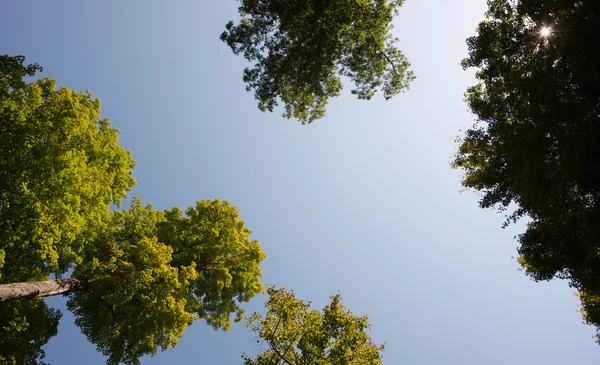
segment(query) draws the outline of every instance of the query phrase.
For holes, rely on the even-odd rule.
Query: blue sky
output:
[[[465,89],[474,82],[473,71],[463,71],[458,63],[467,53],[465,39],[473,34],[485,11],[485,1],[407,0],[395,22],[395,31],[417,77],[410,91],[385,102],[379,96],[368,102],[356,100],[348,91],[330,103],[326,117],[307,127],[281,117],[281,111],[265,115],[257,109],[252,94],[245,92],[241,76],[246,61],[236,56],[218,39],[226,22],[237,17],[238,1],[17,1],[0,3],[0,53],[21,54],[45,67],[42,75],[57,79],[60,85],[79,90],[88,89],[103,102],[103,115],[122,131],[120,142],[140,161],[135,171],[138,183],[132,194],[160,209],[194,205],[196,200],[222,198],[239,207],[242,218],[266,251],[263,282],[294,289],[298,296],[322,308],[331,293],[341,291],[345,305],[357,314],[369,314],[374,341],[386,343],[385,364],[422,364],[471,365],[597,363],[600,348],[591,338],[595,330],[582,324],[574,291],[565,282],[533,283],[517,268],[515,235],[524,229],[521,223],[502,230],[503,215],[478,209],[476,193],[461,192],[460,172],[450,169],[456,136],[475,122],[462,99]],[[213,331],[201,321],[188,328],[178,347],[142,360],[143,364],[241,364],[240,354],[261,350],[241,323],[227,333]],[[58,334],[45,348],[51,364],[104,364],[104,359],[73,324],[73,318],[65,309]],[[248,311],[261,310],[265,297],[256,297],[247,307]],[[64,308],[64,298],[47,300],[53,307]]]

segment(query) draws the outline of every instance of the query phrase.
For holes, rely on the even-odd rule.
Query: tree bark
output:
[[[74,278],[68,278],[66,279],[57,279],[45,281],[13,283],[7,284],[0,284],[0,302],[9,301],[33,299],[69,293],[84,285],[87,280]]]

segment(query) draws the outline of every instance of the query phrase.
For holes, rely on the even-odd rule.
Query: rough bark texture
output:
[[[58,279],[45,281],[13,283],[7,284],[0,284],[0,302],[17,300],[32,299],[62,294],[70,292],[83,285],[86,281],[76,278],[69,278],[65,279]]]

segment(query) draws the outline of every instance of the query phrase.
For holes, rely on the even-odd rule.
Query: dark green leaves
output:
[[[600,133],[600,92],[597,86],[600,82],[600,49],[597,44],[600,37],[600,3],[596,1],[537,0],[525,1],[491,0],[486,20],[479,24],[478,35],[467,40],[470,56],[462,62],[465,67],[478,67],[479,84],[472,87],[466,93],[467,102],[479,121],[465,134],[454,162],[455,166],[465,170],[464,186],[483,192],[480,203],[483,208],[496,207],[503,211],[515,202],[516,210],[506,218],[508,223],[526,215],[531,219],[526,232],[519,236],[519,260],[529,275],[536,280],[549,280],[556,276],[570,280],[570,284],[580,291],[585,319],[600,328],[600,312],[598,306],[600,295]],[[552,27],[552,32],[545,37],[541,32],[544,27]]]
[[[34,76],[36,72],[41,72],[43,68],[36,63],[24,66],[25,56],[16,56],[0,55],[0,97],[3,98],[8,93],[18,89],[22,89],[26,85],[22,78],[29,76]]]
[[[46,364],[39,359],[45,358],[45,353],[41,348],[54,336],[57,334],[58,323],[61,316],[61,312],[49,308],[40,298],[36,300],[31,300],[6,303],[0,304],[0,364],[29,365],[38,365]]]
[[[242,20],[236,25],[230,21],[221,37],[231,48],[235,54],[241,54],[250,61],[255,62],[252,68],[245,68],[244,79],[248,91],[254,90],[260,111],[272,111],[279,101],[283,102],[285,111],[283,115],[288,118],[296,118],[303,123],[309,123],[324,116],[328,99],[339,95],[342,88],[341,76],[346,76],[355,83],[354,93],[361,99],[369,99],[379,90],[383,91],[386,100],[407,89],[414,76],[404,55],[396,46],[397,40],[390,35],[392,18],[401,5],[402,1],[370,0],[243,0],[239,10]]]

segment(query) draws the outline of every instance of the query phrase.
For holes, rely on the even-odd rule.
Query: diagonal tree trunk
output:
[[[4,284],[0,284],[0,302],[8,301],[33,299],[69,293],[83,286],[87,283],[86,279],[68,278],[66,279],[58,279],[34,282],[27,282]]]

